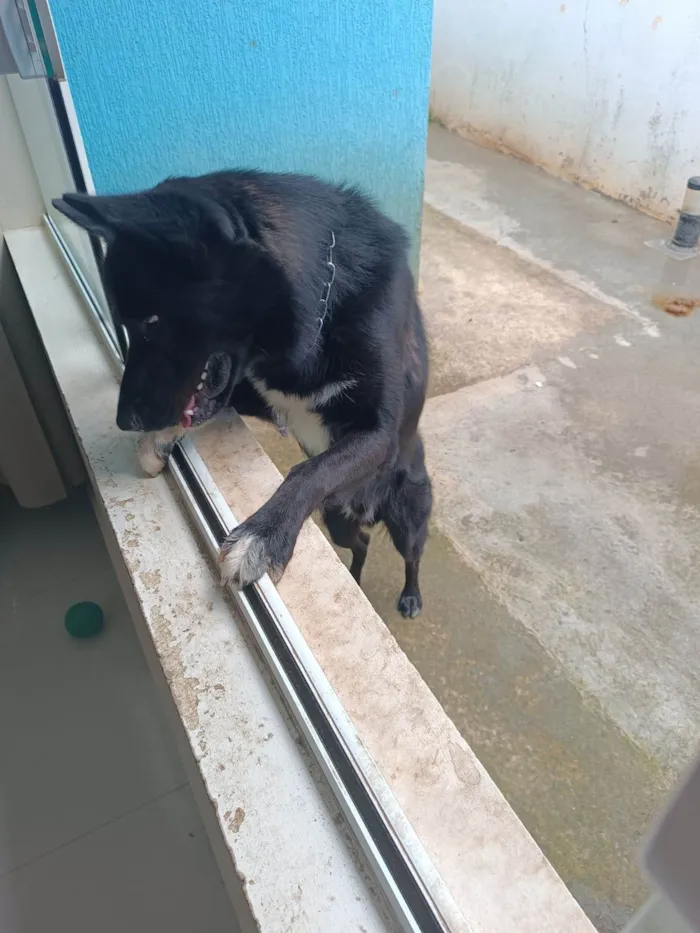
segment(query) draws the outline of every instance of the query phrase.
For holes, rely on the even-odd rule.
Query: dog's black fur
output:
[[[224,575],[243,586],[268,572],[279,578],[290,559],[303,522],[319,507],[335,543],[352,551],[352,572],[358,583],[370,540],[363,527],[383,522],[406,565],[406,581],[398,606],[404,616],[414,617],[423,607],[417,577],[433,500],[418,425],[425,398],[428,364],[426,341],[402,230],[355,189],[328,185],[312,177],[231,171],[194,178],[170,179],[150,190],[131,195],[103,197],[67,194],[53,204],[81,227],[106,239],[105,284],[115,315],[128,331],[129,349],[119,399],[117,423],[124,430],[154,432],[145,443],[162,465],[183,425],[202,423],[227,404],[242,414],[275,420],[274,399],[306,398],[319,431],[327,437],[326,449],[306,449],[309,459],[294,467],[270,500],[232,533],[222,549]]]

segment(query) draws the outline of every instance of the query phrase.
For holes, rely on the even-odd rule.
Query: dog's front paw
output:
[[[257,581],[267,573],[275,583],[280,579],[291,555],[286,554],[274,532],[269,533],[253,528],[246,522],[237,527],[226,539],[221,548],[220,559],[222,584],[231,584],[238,588],[242,588]]]
[[[137,447],[137,454],[140,466],[145,474],[152,477],[157,476],[164,468],[168,459],[162,456],[156,446],[155,435],[151,434],[147,434],[140,438]]]
[[[183,432],[176,429],[165,429],[167,430],[145,434],[139,440],[137,447],[137,455],[142,470],[149,476],[154,477],[160,474],[165,467],[175,444]]]

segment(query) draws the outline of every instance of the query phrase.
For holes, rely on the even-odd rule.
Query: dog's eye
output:
[[[158,315],[153,315],[147,319],[143,322],[147,325],[149,325],[157,323],[159,319]]]

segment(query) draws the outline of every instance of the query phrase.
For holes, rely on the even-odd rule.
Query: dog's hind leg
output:
[[[157,476],[164,468],[176,443],[185,434],[185,429],[179,426],[144,434],[140,439],[137,446],[137,453],[140,465],[145,473],[152,477]]]
[[[428,524],[432,508],[432,495],[431,484],[423,463],[422,450],[418,468],[400,478],[381,511],[381,517],[387,528],[394,545],[405,561],[405,583],[397,605],[399,612],[406,618],[414,618],[420,614],[423,604],[419,584],[419,567],[428,531]]]
[[[361,574],[366,558],[370,541],[370,535],[359,527],[351,548],[352,558],[350,569],[350,573],[359,585],[361,584]]]
[[[361,574],[366,558],[370,539],[370,535],[362,529],[359,522],[349,518],[338,509],[330,506],[323,511],[323,518],[335,546],[351,549],[352,558],[350,573],[359,585],[361,581]]]

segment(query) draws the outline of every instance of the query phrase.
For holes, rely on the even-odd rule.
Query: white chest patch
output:
[[[258,392],[273,410],[280,425],[285,427],[296,439],[308,456],[316,456],[330,447],[330,435],[323,422],[318,410],[334,398],[355,386],[355,380],[347,380],[329,384],[310,396],[288,395],[274,389],[269,389],[262,380],[251,378],[253,384]]]

